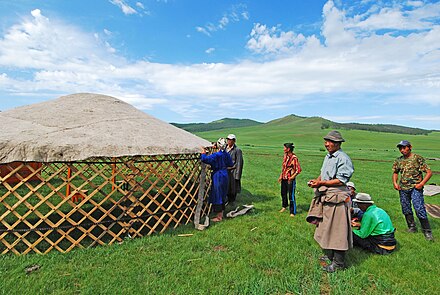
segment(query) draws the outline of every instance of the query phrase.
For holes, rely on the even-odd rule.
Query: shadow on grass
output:
[[[402,245],[397,242],[396,249],[391,253],[386,255],[382,255],[370,252],[359,247],[354,247],[348,251],[347,255],[348,267],[353,266],[357,266],[361,265],[364,261],[368,260],[376,256],[381,257],[386,257],[394,255],[398,252],[400,251],[401,246]]]
[[[347,251],[346,259],[347,265],[347,267],[356,266],[360,266],[363,262],[363,261],[367,260],[372,256],[377,254],[372,253],[357,247],[354,247],[354,248]]]
[[[237,195],[237,200],[235,201],[239,204],[252,204],[256,202],[260,203],[267,202],[273,199],[272,198],[272,197],[264,195],[253,195],[249,190],[243,189],[242,189],[240,194]]]

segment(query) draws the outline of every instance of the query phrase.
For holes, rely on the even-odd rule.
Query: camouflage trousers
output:
[[[402,213],[405,215],[414,215],[411,207],[411,202],[415,209],[416,215],[419,219],[427,219],[427,214],[424,203],[423,189],[419,190],[414,188],[407,190],[399,190],[400,197],[400,201],[402,209]]]

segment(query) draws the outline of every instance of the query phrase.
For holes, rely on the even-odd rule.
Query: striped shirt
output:
[[[301,169],[298,158],[297,157],[294,153],[286,153],[288,154],[284,154],[284,156],[282,166],[281,179],[287,180],[291,178],[293,176],[291,175],[296,175],[300,174],[301,170]]]

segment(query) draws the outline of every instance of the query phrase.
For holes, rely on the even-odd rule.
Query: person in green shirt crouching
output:
[[[356,202],[358,206],[364,213],[361,223],[356,222],[352,222],[352,226],[359,229],[353,229],[353,245],[357,246],[374,253],[384,255],[392,253],[396,247],[396,240],[394,236],[395,229],[388,214],[382,209],[376,206],[372,200],[370,195],[365,193],[358,193],[353,201]]]

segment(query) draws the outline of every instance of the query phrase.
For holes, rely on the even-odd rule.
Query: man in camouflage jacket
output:
[[[426,239],[432,241],[433,239],[431,228],[428,219],[424,203],[423,188],[426,183],[430,178],[432,174],[430,167],[426,163],[424,158],[419,155],[412,153],[412,147],[410,142],[406,140],[403,140],[396,145],[402,155],[394,161],[393,168],[393,184],[395,189],[399,191],[402,212],[405,216],[408,227],[408,231],[413,233],[417,231],[411,206],[412,203]],[[399,173],[401,174],[399,183],[398,181]]]

